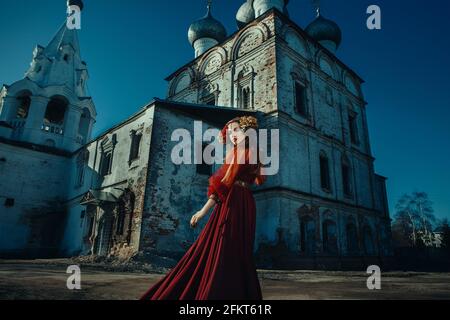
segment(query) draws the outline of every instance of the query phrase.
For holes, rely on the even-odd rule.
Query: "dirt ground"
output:
[[[361,272],[299,271],[286,271],[258,270],[264,298],[266,300],[352,299],[450,299],[450,273],[434,273],[396,272],[382,273],[381,282],[381,290],[368,290],[366,283],[368,274]],[[0,261],[0,300],[25,299],[68,300],[132,300],[137,299],[154,283],[161,278],[162,274],[135,272],[119,272],[103,270],[97,267],[89,266],[81,266],[81,290],[68,290],[66,284],[69,274],[65,273],[68,266],[63,260],[53,264],[46,261]]]

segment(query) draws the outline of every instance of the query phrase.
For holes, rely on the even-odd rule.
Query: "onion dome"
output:
[[[236,19],[237,25],[239,29],[243,28],[245,25],[254,20],[257,16],[256,12],[259,12],[259,15],[261,15],[272,7],[276,7],[281,11],[287,16],[290,17],[286,6],[289,2],[289,0],[282,0],[283,4],[279,3],[280,0],[275,1],[267,0],[247,0],[239,9],[236,15]],[[263,10],[258,10],[261,6],[265,6]]]
[[[253,4],[254,0],[247,0],[239,9],[236,15],[236,19],[237,25],[239,29],[243,28],[244,26],[255,19],[255,11],[253,7]]]
[[[333,42],[336,46],[338,48],[342,40],[342,34],[341,30],[338,25],[334,22],[330,20],[323,17],[318,10],[318,14],[316,19],[306,27],[305,31],[308,34],[318,42],[329,41]]]
[[[192,46],[198,39],[207,38],[211,38],[215,40],[220,43],[226,39],[227,35],[225,28],[219,21],[213,18],[211,13],[210,4],[208,6],[207,14],[202,18],[198,20],[191,24],[188,33],[188,38]]]

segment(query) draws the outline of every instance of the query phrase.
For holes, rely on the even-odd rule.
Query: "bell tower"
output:
[[[2,86],[0,93],[0,122],[9,127],[8,131],[0,130],[0,136],[4,138],[58,149],[71,152],[76,150],[89,141],[96,115],[95,107],[91,97],[89,96],[86,84],[89,76],[86,63],[81,59],[77,30],[68,27],[65,21],[56,34],[46,47],[37,45],[33,52],[31,64],[25,75],[25,77],[9,86]],[[68,4],[68,9],[75,5],[81,10],[83,6],[82,2],[70,0]]]

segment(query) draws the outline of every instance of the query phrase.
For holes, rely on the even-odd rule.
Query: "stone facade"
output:
[[[214,47],[170,76],[168,100],[195,103],[214,103],[222,106],[251,109],[263,114],[263,127],[280,129],[280,158],[284,160],[278,175],[270,178],[263,189],[257,190],[258,208],[257,245],[262,260],[270,264],[281,259],[268,259],[269,253],[282,244],[286,263],[301,265],[306,261],[313,267],[320,267],[321,261],[325,264],[345,264],[345,259],[353,263],[350,258],[368,256],[379,257],[392,255],[390,240],[390,223],[384,177],[374,174],[374,158],[371,153],[366,116],[366,105],[361,89],[362,79],[331,52],[310,37],[294,23],[276,10],[272,10],[245,26],[219,46]],[[304,113],[296,111],[296,83],[304,88]],[[322,186],[321,158],[326,159],[328,182],[326,187]],[[315,236],[305,237],[310,225]]]
[[[169,160],[174,143],[170,138],[174,129],[185,128],[193,135],[194,121],[201,120],[204,128],[219,128],[235,115],[256,114],[264,128],[280,129],[280,157],[282,163],[278,174],[269,178],[266,184],[254,189],[257,206],[257,228],[255,250],[260,266],[273,267],[324,268],[353,268],[369,262],[383,263],[391,254],[390,223],[384,177],[375,173],[367,126],[366,107],[361,87],[363,81],[331,52],[310,37],[289,18],[276,9],[266,10],[264,1],[260,1],[261,10],[255,19],[222,42],[206,51],[168,77],[167,100],[154,100],[133,116],[94,139],[89,139],[96,110],[82,89],[87,78],[86,64],[79,59],[78,44],[75,35],[60,31],[63,57],[55,56],[50,66],[41,58],[52,51],[54,40],[46,48],[38,47],[35,52],[32,67],[24,80],[2,90],[0,157],[0,172],[7,178],[0,181],[0,199],[15,199],[13,206],[2,206],[2,239],[0,249],[1,255],[27,255],[38,243],[53,248],[35,255],[71,256],[93,254],[127,259],[141,255],[150,259],[161,256],[178,259],[197,237],[199,230],[189,228],[189,218],[205,203],[208,174],[196,165],[175,165]],[[54,96],[65,103],[65,118],[55,129],[48,129],[41,119],[60,120],[45,110]],[[30,116],[17,125],[17,112],[29,95],[31,101]],[[68,72],[64,62],[74,56],[81,70],[69,72],[71,80],[63,85],[59,83]],[[57,223],[59,227],[52,239],[40,239],[34,235]],[[31,210],[41,218],[29,221]],[[42,70],[51,70],[41,76]],[[58,135],[51,140],[48,135]],[[31,115],[35,109],[41,112]]]

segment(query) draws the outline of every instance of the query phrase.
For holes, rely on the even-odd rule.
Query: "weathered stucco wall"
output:
[[[171,135],[174,130],[182,128],[188,130],[194,138],[194,118],[163,108],[156,108],[154,120],[154,131],[151,148],[149,173],[147,182],[145,204],[142,221],[141,248],[143,252],[172,257],[177,257],[186,251],[189,246],[194,242],[205,221],[195,229],[190,228],[189,222],[193,214],[200,210],[207,200],[207,188],[209,176],[197,173],[197,165],[190,164],[175,165],[171,159],[172,148],[179,143],[171,141]],[[203,121],[203,130],[212,127]]]
[[[145,108],[142,112],[102,135],[87,145],[84,149],[79,151],[72,159],[69,203],[68,201],[69,213],[63,245],[63,250],[66,255],[74,255],[82,253],[88,253],[93,244],[89,242],[89,235],[90,223],[96,223],[89,219],[89,212],[93,213],[98,206],[100,211],[99,215],[114,215],[114,211],[115,205],[101,204],[97,206],[88,206],[79,204],[83,196],[91,189],[112,194],[118,199],[128,187],[134,195],[134,209],[132,215],[130,234],[123,237],[115,237],[113,232],[108,253],[118,257],[129,258],[139,250],[139,241],[145,188],[149,163],[150,147],[153,129],[153,116],[154,108]],[[101,175],[102,143],[115,141],[110,173],[104,176]],[[131,133],[132,129],[143,135],[140,142],[138,158],[129,163],[129,157],[131,149]],[[84,177],[81,186],[79,182],[79,168],[77,160],[82,152],[87,151],[89,155],[84,167]],[[114,228],[117,219],[115,215],[110,228]]]
[[[70,161],[68,158],[4,143],[0,143],[0,256],[24,256],[31,257],[40,255],[49,256],[56,255],[62,233],[62,228],[65,217],[65,209],[62,205],[66,195],[66,187],[68,180],[66,173]],[[15,203],[11,206],[7,206],[6,199],[12,199]]]

